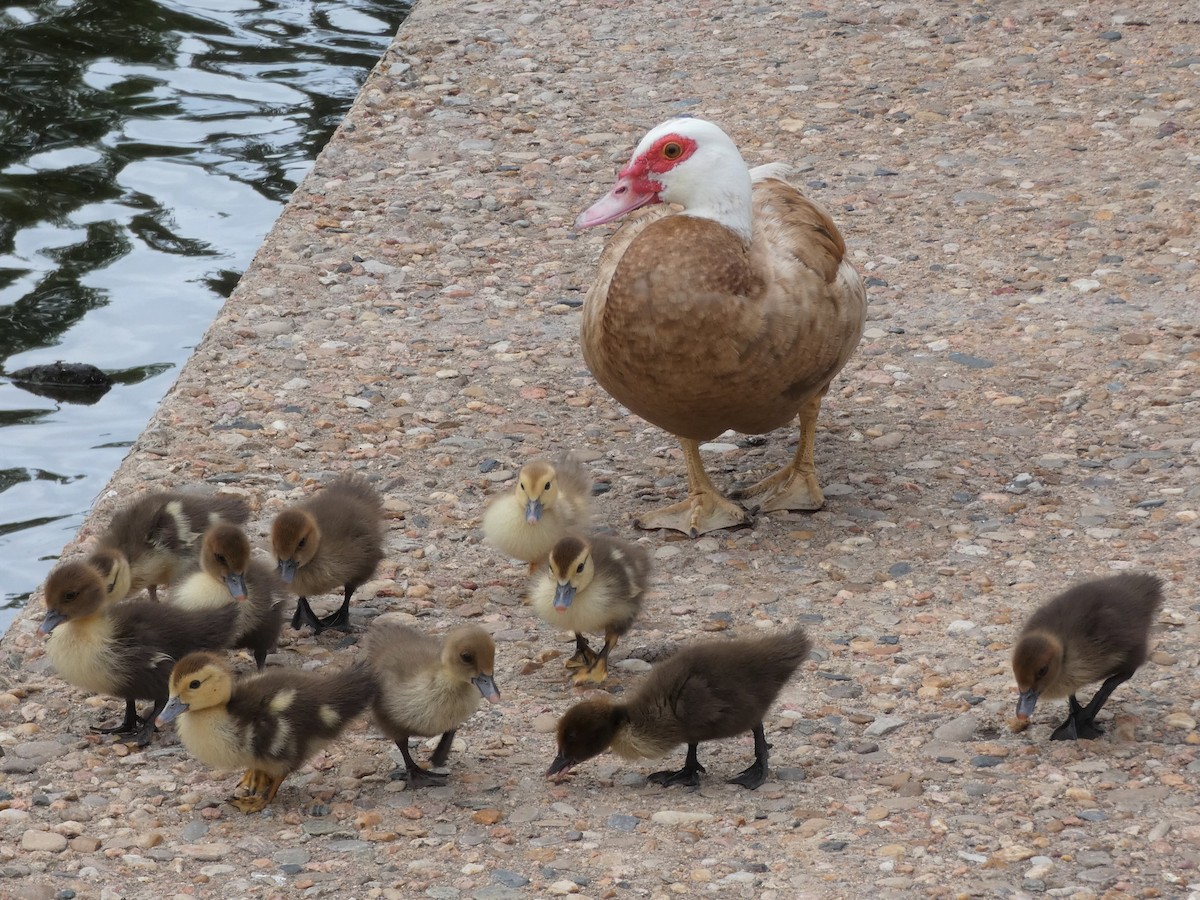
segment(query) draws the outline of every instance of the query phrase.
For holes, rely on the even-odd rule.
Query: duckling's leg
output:
[[[1052,733],[1051,740],[1094,739],[1104,734],[1104,729],[1094,723],[1094,719],[1116,687],[1128,680],[1133,673],[1118,673],[1105,680],[1086,707],[1082,707],[1074,694],[1069,697],[1069,715],[1067,720]]]
[[[607,661],[610,652],[617,642],[619,634],[610,629],[606,629],[604,646],[592,664],[582,671],[576,673],[573,680],[575,684],[586,683],[603,683],[607,677]]]
[[[311,627],[317,635],[323,630],[323,626],[312,609],[306,597],[300,596],[298,600],[296,610],[293,616],[291,627],[298,630],[306,626]]]
[[[447,775],[443,773],[438,773],[427,770],[418,765],[412,757],[408,747],[407,737],[396,741],[405,763],[405,770],[404,777],[410,789],[429,786],[441,786],[446,783]],[[401,773],[397,770],[388,777],[392,780],[398,780]],[[440,742],[434,757],[442,748]],[[451,732],[450,744],[453,740],[453,732]],[[445,734],[441,740],[445,741]]]
[[[138,747],[144,747],[150,744],[157,729],[155,722],[158,716],[166,706],[169,698],[155,699],[152,710],[148,717],[140,720],[140,726],[135,733]]]
[[[287,773],[275,776],[260,770],[248,770],[239,786],[248,786],[252,792],[246,796],[230,798],[229,803],[244,813],[260,812],[273,801]]]
[[[740,499],[760,498],[755,506],[756,511],[792,510],[813,511],[820,509],[825,500],[817,477],[814,456],[815,432],[820,405],[825,392],[823,391],[803,404],[799,412],[801,434],[798,448],[792,462],[776,473],[735,494]]]
[[[753,727],[755,760],[753,764],[745,769],[737,776],[728,781],[732,784],[738,784],[750,790],[754,790],[766,781],[768,770],[768,753],[770,746],[766,740],[763,726],[761,722]]]
[[[679,437],[687,465],[689,485],[689,496],[687,500],[651,512],[635,520],[635,526],[648,530],[665,528],[683,532],[693,538],[714,530],[752,524],[753,519],[744,509],[721,495],[713,485],[703,466],[697,441]]]
[[[111,727],[94,726],[90,729],[93,733],[102,734],[133,734],[138,733],[144,721],[138,716],[135,701],[127,698],[124,718],[119,725]],[[149,721],[153,724],[153,716]]]
[[[430,759],[432,765],[438,767],[445,766],[452,748],[453,742],[456,734],[456,730],[451,730],[444,733],[441,738]]]
[[[337,611],[321,619],[320,624],[321,628],[336,628],[344,632],[350,632],[350,623],[348,610],[351,596],[357,585],[346,585],[343,602]]]
[[[576,631],[575,635],[576,647],[577,649],[575,654],[565,662],[565,668],[587,668],[594,664],[597,658],[595,653],[590,646],[585,636]]]
[[[689,743],[684,768],[674,772],[667,770],[655,772],[648,776],[648,781],[659,784],[665,787],[677,784],[694,787],[699,787],[699,774],[707,771],[697,760],[697,743]]]

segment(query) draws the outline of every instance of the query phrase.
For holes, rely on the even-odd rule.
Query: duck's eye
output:
[[[78,592],[74,591],[67,591],[63,596],[64,601],[70,602],[78,598]]]
[[[226,558],[223,554],[215,554],[215,558],[218,563],[223,566],[227,565]]]
[[[193,679],[188,685],[189,689],[194,690],[199,689],[201,685],[201,681],[197,679]]]
[[[1040,668],[1036,674],[1036,677],[1039,679],[1043,678],[1047,675],[1048,671],[1048,664]]]
[[[544,487],[544,491],[548,491],[551,489],[552,485],[550,481],[547,481]]]
[[[576,568],[576,573],[583,573],[585,566],[585,562],[580,562]]]
[[[302,549],[306,546],[307,538],[302,538],[299,542],[297,546],[298,549]]]
[[[680,143],[672,141],[664,145],[661,152],[663,157],[668,160],[677,160],[683,153],[683,148]]]
[[[469,651],[463,651],[460,655],[461,661],[468,664],[473,664],[473,654]]]

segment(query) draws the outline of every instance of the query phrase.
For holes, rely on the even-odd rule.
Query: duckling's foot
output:
[[[344,632],[350,632],[350,620],[348,608],[348,604],[343,604],[337,611],[319,620],[319,631],[329,628],[335,628]]]
[[[146,722],[137,715],[136,704],[131,700],[127,700],[124,717],[119,725],[107,727],[98,725],[90,727],[92,732],[98,734],[138,734]]]
[[[581,684],[592,683],[598,684],[604,682],[607,678],[607,667],[606,660],[602,657],[598,657],[592,665],[577,672],[573,677],[573,683],[577,685]]]
[[[599,657],[588,643],[586,638],[576,633],[576,653],[565,662],[565,667],[570,669],[591,668]]]
[[[729,780],[729,784],[738,784],[750,790],[756,789],[766,781],[768,770],[768,758],[770,746],[767,742],[762,724],[760,723],[753,728],[755,747],[755,761],[737,776]]]
[[[766,512],[778,510],[813,511],[820,509],[825,501],[815,471],[805,472],[790,464],[778,472],[734,494],[738,499],[753,501],[752,508]]]
[[[712,531],[753,524],[753,517],[739,506],[714,491],[693,493],[687,500],[653,511],[634,520],[635,526],[644,530],[669,529],[682,532],[693,538]]]
[[[316,634],[320,634],[324,627],[313,611],[306,597],[300,597],[290,626],[295,630],[299,630],[306,626],[312,628]]]
[[[268,798],[260,794],[255,794],[247,796],[230,798],[229,803],[244,813],[259,812],[266,808],[269,802]]]
[[[707,771],[698,761],[696,753],[697,744],[689,744],[684,767],[677,771],[664,770],[655,772],[648,776],[648,781],[659,784],[664,787],[679,784],[691,787],[698,787],[700,782],[699,775]]]
[[[1090,740],[1098,738],[1104,734],[1104,729],[1097,725],[1091,720],[1074,715],[1070,715],[1065,722],[1055,729],[1051,736],[1050,740]]]
[[[388,778],[392,781],[405,780],[409,789],[415,789],[425,787],[436,787],[443,786],[447,783],[448,775],[444,773],[433,772],[418,766],[411,767],[400,767],[389,774]]]
[[[260,770],[252,769],[248,769],[239,782],[238,789],[245,788],[249,794],[264,794],[270,787],[272,780],[270,775]]]

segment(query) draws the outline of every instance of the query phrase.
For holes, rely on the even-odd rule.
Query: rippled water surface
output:
[[[48,571],[141,430],[315,157],[399,26],[409,4],[377,0],[160,2],[155,1],[19,3],[0,8],[0,366],[5,373],[60,360],[97,366],[117,381],[104,396],[44,397],[0,378],[0,632]]]

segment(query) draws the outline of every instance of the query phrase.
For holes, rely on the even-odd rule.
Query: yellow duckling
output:
[[[249,796],[231,798],[230,803],[245,813],[260,811],[271,803],[285,778],[341,733],[369,704],[377,687],[366,664],[359,661],[336,672],[310,672],[297,669],[278,669],[236,680],[224,659],[212,653],[193,653],[176,662],[170,678],[170,699],[157,718],[159,725],[178,719],[177,728],[182,743],[201,763],[216,769],[246,769],[238,787],[248,788]]]
[[[482,525],[486,542],[512,557],[528,562],[531,574],[545,560],[556,542],[568,532],[586,526],[590,520],[591,480],[583,464],[575,454],[568,454],[553,464],[543,458],[534,460],[521,467],[514,491],[499,497],[490,504],[484,515]]]
[[[648,780],[665,786],[677,784],[697,786],[704,768],[697,760],[698,743],[732,737],[750,730],[754,735],[755,762],[729,782],[754,790],[767,779],[769,747],[762,724],[765,714],[796,669],[808,658],[812,645],[802,627],[786,633],[728,640],[710,640],[686,646],[653,668],[644,681],[621,703],[605,698],[584,701],[570,708],[557,725],[558,753],[546,775],[560,780],[576,765],[609,749],[626,759],[660,758],[682,743],[688,745],[684,768],[677,771],[664,770],[651,774]]]
[[[239,497],[221,494],[209,495],[185,491],[156,491],[137,498],[114,513],[105,532],[99,537],[93,559],[97,568],[108,574],[107,579],[113,588],[111,599],[122,600],[128,593],[147,589],[152,599],[157,599],[157,586],[170,584],[193,564],[198,550],[200,537],[210,525],[225,522],[241,525],[247,521],[250,513],[246,502]]]
[[[171,601],[176,606],[198,610],[222,607],[232,599],[237,601],[237,632],[234,646],[247,648],[252,652],[259,672],[264,669],[267,655],[275,650],[282,627],[284,610],[276,589],[282,587],[275,572],[265,563],[253,558],[250,541],[241,527],[228,523],[212,526],[204,535],[199,556],[200,569],[181,582],[172,592]]]
[[[391,776],[394,780],[404,776],[410,788],[445,784],[447,775],[424,769],[413,760],[408,747],[409,736],[429,737],[442,735],[430,761],[436,768],[446,764],[457,728],[475,711],[482,697],[493,703],[500,699],[494,679],[495,646],[491,636],[477,625],[457,627],[442,638],[433,637],[397,622],[378,620],[368,630],[365,653],[379,686],[372,709],[380,729],[398,745],[406,766],[403,776],[398,768]]]
[[[362,476],[346,475],[331,482],[311,498],[281,512],[272,524],[271,541],[281,578],[299,598],[292,622],[294,630],[309,625],[318,634],[329,626],[349,631],[349,602],[354,591],[372,576],[383,557],[382,499],[374,487]],[[344,588],[344,600],[336,612],[322,619],[316,618],[307,597],[340,588]]]
[[[599,535],[587,537],[571,535],[559,539],[549,555],[548,572],[534,579],[530,592],[531,604],[542,619],[555,627],[575,631],[576,653],[566,663],[567,667],[579,669],[574,678],[576,683],[605,681],[607,674],[607,660],[618,639],[629,630],[640,609],[641,598],[649,583],[651,568],[650,555],[643,547],[614,537]],[[604,647],[598,654],[593,651],[583,633],[600,631],[605,633]]]
[[[124,720],[117,727],[91,729],[100,734],[134,734],[140,747],[148,744],[154,732],[154,718],[167,702],[169,677],[173,661],[195,650],[228,648],[232,645],[236,628],[236,610],[232,599],[220,608],[201,611],[178,610],[145,598],[111,602],[102,576],[86,561],[71,561],[53,569],[45,585],[46,615],[39,630],[48,635],[47,654],[58,675],[65,681],[84,690],[123,698],[126,704]],[[138,717],[135,700],[149,699],[155,704],[149,717]]]

